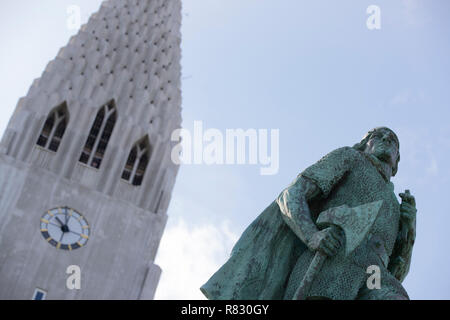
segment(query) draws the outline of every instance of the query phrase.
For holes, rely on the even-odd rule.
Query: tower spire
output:
[[[51,299],[96,298],[122,299],[153,298],[161,270],[153,263],[167,219],[167,209],[179,167],[171,161],[171,132],[181,126],[181,48],[181,0],[109,0],[102,3],[101,7],[47,66],[40,78],[35,81],[26,96],[20,99],[0,144],[0,185],[8,186],[17,196],[0,198],[0,298],[28,299],[38,287],[46,292],[38,296]],[[66,290],[64,277],[69,256],[72,264],[78,264],[86,281],[84,289],[74,292]],[[80,241],[70,243],[71,226],[68,222],[74,215],[80,224]],[[52,217],[58,217],[55,224],[60,227],[52,231]],[[52,232],[61,233],[56,240]],[[21,237],[14,230],[22,229]]]

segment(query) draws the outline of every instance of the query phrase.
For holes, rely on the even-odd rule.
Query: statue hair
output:
[[[395,165],[392,170],[392,176],[395,176],[397,172],[398,168],[398,164],[400,160],[400,155],[399,146],[400,146],[398,138],[394,131],[386,127],[378,127],[371,130],[363,137],[361,141],[353,146],[353,148],[359,151],[364,152],[367,143],[371,138],[373,134],[380,130],[387,130],[393,133],[394,136],[396,140],[398,147],[398,156]]]

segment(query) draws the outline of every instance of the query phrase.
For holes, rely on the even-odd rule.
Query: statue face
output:
[[[394,135],[390,130],[385,129],[381,129],[374,132],[366,145],[365,152],[373,155],[382,161],[389,164],[393,168],[394,168],[399,154],[398,145]]]

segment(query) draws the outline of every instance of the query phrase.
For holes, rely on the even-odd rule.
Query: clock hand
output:
[[[63,224],[61,220],[57,217],[56,218],[61,225],[61,231],[64,233],[66,233],[70,231],[67,224]]]
[[[61,227],[61,226],[51,222],[48,223],[57,227]]]
[[[64,225],[62,221],[57,217],[56,216],[56,219],[60,224],[62,228]]]
[[[65,223],[67,226],[68,220],[67,208],[67,206],[65,209]]]

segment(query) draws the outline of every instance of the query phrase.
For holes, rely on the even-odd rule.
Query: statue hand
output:
[[[310,250],[315,251],[319,251],[329,256],[334,256],[338,252],[339,248],[343,245],[344,241],[344,236],[343,231],[339,228],[333,226],[319,231],[313,234],[307,245]]]
[[[405,193],[400,193],[399,196],[401,197],[402,201],[401,206],[400,204],[401,219],[406,223],[409,225],[414,222],[414,221],[416,217],[416,212],[417,212],[415,199],[413,195],[411,195],[409,190],[406,190]]]
[[[388,268],[390,272],[393,276],[399,280],[401,279],[401,277],[403,270],[405,266],[405,260],[399,256],[398,256],[390,262]]]

